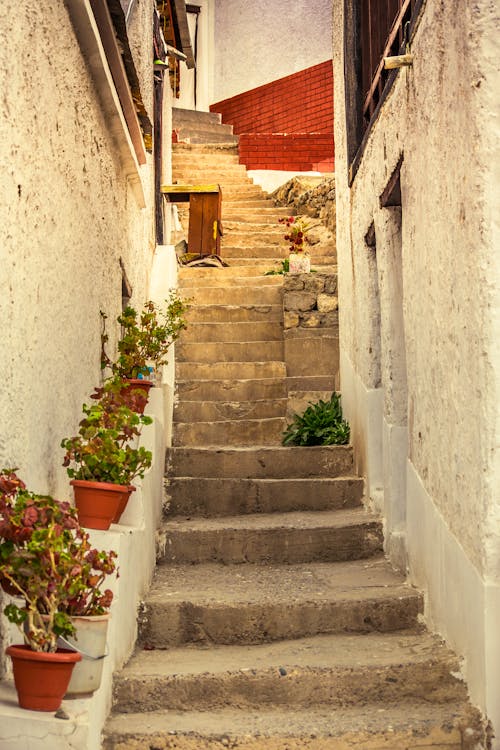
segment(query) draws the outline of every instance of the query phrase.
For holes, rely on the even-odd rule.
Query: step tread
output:
[[[209,604],[216,606],[227,604],[238,606],[250,602],[255,605],[268,602],[286,605],[303,603],[348,601],[400,597],[414,597],[421,598],[421,594],[406,583],[404,577],[393,569],[381,554],[368,559],[332,563],[314,562],[297,564],[233,565],[222,565],[215,563],[205,563],[195,566],[188,564],[171,564],[158,566],[147,599],[149,605],[166,599],[169,603],[195,601],[198,605]]]
[[[178,516],[169,517],[164,527],[165,532],[173,531],[189,533],[194,532],[222,532],[232,530],[244,531],[250,533],[263,529],[298,530],[308,530],[330,528],[350,528],[360,525],[381,523],[380,517],[376,514],[368,512],[363,507],[344,510],[297,511],[240,515],[211,518],[205,518]]]
[[[277,670],[281,667],[289,671],[293,669],[318,670],[322,672],[340,670],[381,669],[396,665],[400,668],[409,665],[442,662],[452,669],[458,669],[459,663],[457,658],[438,637],[425,632],[400,631],[395,633],[372,633],[365,635],[338,634],[313,636],[296,640],[249,645],[213,645],[208,648],[186,646],[163,650],[137,650],[119,676],[118,681],[156,677],[168,679],[197,675],[222,675],[250,670],[263,671]]]
[[[346,750],[354,747],[358,750],[402,750],[407,747],[429,749],[429,734],[438,750],[450,744],[450,750],[461,746],[460,724],[475,726],[479,720],[475,711],[466,703],[432,704],[426,701],[406,701],[395,704],[374,705],[371,711],[366,706],[340,708],[336,707],[297,709],[276,708],[271,710],[267,707],[257,710],[227,708],[207,711],[161,711],[112,715],[105,728],[105,736],[133,737],[172,734],[172,744],[160,745],[166,748],[186,747],[190,750],[230,747],[276,750],[323,750]],[[321,744],[324,738],[338,738],[341,744]],[[199,737],[201,741],[212,740],[218,744],[197,745]],[[188,745],[180,745],[181,735],[187,735]],[[383,735],[383,745],[378,744],[377,735]],[[291,744],[274,744],[288,738]]]

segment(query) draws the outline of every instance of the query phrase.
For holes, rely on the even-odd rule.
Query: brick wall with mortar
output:
[[[232,124],[235,133],[240,136],[240,161],[250,169],[264,169],[330,172],[334,167],[333,115],[333,83],[332,64],[330,60],[211,105],[210,110],[221,114],[223,123]]]

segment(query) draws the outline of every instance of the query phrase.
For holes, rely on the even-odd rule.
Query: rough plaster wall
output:
[[[493,256],[490,215],[496,196],[486,188],[492,181],[492,137],[499,123],[492,99],[493,42],[485,35],[497,27],[495,4],[485,0],[472,6],[464,0],[451,4],[428,0],[413,46],[414,68],[401,71],[374,127],[350,195],[347,184],[342,47],[342,3],[337,0],[334,5],[334,43],[336,95],[337,202],[341,344],[367,388],[373,387],[368,340],[370,309],[365,290],[369,272],[363,237],[378,209],[378,199],[403,150],[405,158],[401,174],[403,198],[403,272],[409,403],[409,455],[425,486],[452,531],[477,569],[498,577],[498,503],[491,480],[494,469],[494,428],[498,399],[493,373],[499,363],[492,344],[498,334],[498,306],[495,319],[494,279],[498,280],[498,260]]]
[[[292,4],[286,0],[275,0],[271,3],[266,0],[257,0],[251,4],[244,0],[215,0],[215,75],[213,101],[219,101],[330,59],[332,55],[331,44],[332,35],[331,28],[332,0],[295,0]]]
[[[70,493],[62,461],[61,438],[75,433],[81,412],[81,403],[100,380],[100,308],[106,311],[113,322],[121,307],[121,274],[118,257],[123,257],[134,292],[133,300],[140,304],[146,295],[152,254],[151,209],[140,210],[125,178],[72,27],[63,3],[46,0],[34,4],[26,0],[4,0],[0,42],[0,185],[0,224],[2,235],[0,250],[0,320],[2,329],[0,411],[0,464],[16,465],[32,489],[66,498]],[[112,348],[117,330],[110,326]],[[145,184],[146,199],[151,195],[151,185]],[[147,184],[150,170],[146,167],[144,176]]]

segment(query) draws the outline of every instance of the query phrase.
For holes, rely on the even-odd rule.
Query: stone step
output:
[[[132,658],[115,681],[114,694],[115,711],[126,712],[165,710],[214,710],[226,707],[257,709],[273,706],[305,708],[318,705],[342,707],[359,705],[375,700],[380,704],[401,700],[428,700],[442,703],[467,700],[465,683],[452,673],[458,674],[460,667],[458,659],[435,638],[425,634],[389,633],[364,635],[339,634],[318,636],[299,640],[247,646],[233,645],[212,647],[207,649],[179,648],[163,651],[141,651]]]
[[[201,157],[214,158],[224,155],[230,155],[238,157],[238,148],[233,144],[194,144],[178,143],[172,145],[173,155],[176,159],[178,155],[187,156],[196,160]]]
[[[253,233],[262,233],[265,235],[270,234],[283,240],[283,236],[286,231],[277,221],[272,223],[264,221],[261,221],[261,216],[255,216],[248,220],[232,220],[226,219],[224,223],[224,230],[225,234],[239,232],[252,234]]]
[[[255,210],[251,208],[228,207],[223,204],[222,214],[225,222],[230,221],[247,222],[251,222],[257,218]],[[277,224],[279,219],[290,215],[290,211],[287,209],[275,207],[273,208],[261,208],[258,212],[258,221],[262,224]]]
[[[266,231],[251,231],[247,229],[235,229],[224,233],[222,244],[223,249],[227,243],[233,247],[241,247],[267,245],[283,245],[289,253],[289,247],[288,243],[284,241],[282,232],[278,229],[272,227]]]
[[[236,210],[242,208],[254,211],[260,209],[273,208],[274,205],[271,198],[266,197],[260,198],[247,198],[243,196],[232,198],[224,194],[223,199],[223,207],[222,209],[224,217],[224,210],[227,208],[231,210]]]
[[[316,562],[335,562],[368,558],[383,551],[382,527],[379,518],[360,509],[347,510],[258,514],[218,518],[199,518],[169,517],[164,528],[166,543],[163,561],[167,563],[189,563],[194,564],[216,562],[225,564],[292,564]]]
[[[173,442],[177,446],[225,446],[277,445],[281,444],[282,434],[286,426],[284,417],[277,418],[240,420],[230,421],[187,423],[177,422]]]
[[[240,342],[236,341],[224,341],[194,342],[185,341],[181,339],[176,345],[176,361],[181,362],[211,363],[216,362],[242,362],[283,360],[284,354],[284,346],[283,341],[277,340],[270,341],[258,340]]]
[[[220,362],[211,364],[186,362],[187,363],[176,362],[176,378],[182,380],[190,379],[203,381],[215,379],[257,379],[286,377],[286,367],[284,361],[270,362],[240,362],[236,363],[232,362]]]
[[[240,342],[263,341],[268,342],[277,341],[282,342],[283,336],[283,325],[280,321],[270,322],[230,322],[213,323],[191,322],[186,330],[182,335],[182,342]]]
[[[207,152],[194,154],[187,150],[185,144],[173,144],[172,164],[172,168],[189,168],[194,171],[198,166],[205,169],[220,168],[224,169],[233,165],[239,165],[239,159],[237,151],[233,149],[224,151],[219,150],[215,153]],[[184,149],[180,152],[177,147]]]
[[[283,319],[283,314],[282,305],[264,305],[260,304],[250,305],[246,304],[240,305],[234,305],[215,304],[211,305],[197,305],[190,308],[187,313],[186,318],[190,325],[197,322],[212,323],[231,322],[235,323],[246,322],[277,322],[282,323]],[[249,267],[242,270],[253,270]]]
[[[250,239],[246,244],[236,245],[232,244],[232,237],[228,236],[226,240],[227,244],[223,243],[220,255],[234,265],[235,260],[240,258],[257,259],[262,264],[264,259],[277,260],[279,261],[289,257],[289,246],[285,243],[269,243],[265,245],[253,245]],[[330,247],[323,246],[315,246],[308,251],[311,259],[311,264],[317,263],[332,264],[335,256]]]
[[[348,445],[301,447],[283,447],[263,448],[259,447],[217,450],[202,448],[168,448],[166,463],[167,470],[174,476],[192,476],[221,479],[226,478],[284,479],[329,478],[353,474],[353,448]],[[200,398],[204,397],[203,389],[200,394]]]
[[[263,275],[268,268],[268,264],[263,264],[250,268],[245,268],[229,266],[224,268],[196,266],[191,267],[187,266],[181,266],[178,270],[179,286],[187,286],[186,280],[192,279],[197,281],[202,278],[218,280],[218,278],[253,277],[260,283],[263,279]],[[284,282],[277,282],[278,286]],[[198,285],[193,282],[193,286]]]
[[[227,747],[245,750],[450,750],[465,750],[464,739],[471,736],[477,740],[476,748],[486,746],[485,735],[479,713],[464,703],[449,703],[433,705],[424,700],[380,705],[374,703],[358,707],[317,709],[309,707],[303,711],[281,708],[254,711],[225,708],[211,712],[182,711],[162,711],[150,712],[146,715],[135,713],[113,715],[105,728],[103,750],[152,750],[222,750]]]
[[[247,172],[244,166],[237,163],[227,163],[216,165],[203,165],[197,162],[180,164],[175,160],[172,169],[172,176],[173,182],[188,183],[194,181],[194,184],[211,184],[215,182],[221,182],[227,179],[233,179],[244,184],[248,183],[254,184],[252,179],[248,177]]]
[[[236,305],[240,304],[245,305],[280,305],[282,300],[282,290],[280,286],[261,287],[253,284],[250,280],[249,283],[241,286],[221,287],[183,287],[183,296],[189,298],[191,305]]]
[[[285,417],[287,413],[288,401],[287,395],[281,398],[275,398],[259,399],[255,397],[250,400],[228,401],[226,395],[219,399],[201,401],[197,400],[190,401],[186,399],[184,391],[178,391],[183,394],[174,410],[173,418],[175,423],[179,422],[183,423],[232,421],[241,420],[255,420]],[[249,395],[255,396],[253,392]]]
[[[218,113],[210,112],[199,110],[193,110],[176,107],[172,107],[172,124],[174,127],[181,124],[192,123],[201,124],[199,123],[215,125],[221,124],[221,115]]]
[[[197,476],[176,476],[168,480],[169,512],[173,515],[212,517],[230,516],[257,513],[278,513],[297,511],[313,511],[350,509],[360,507],[362,502],[364,485],[363,479],[353,476],[343,476],[331,478],[281,479],[196,477]],[[218,423],[229,431],[231,423]],[[202,440],[191,445],[204,445]]]
[[[264,379],[232,380],[177,380],[176,385],[179,402],[175,408],[177,416],[185,405],[200,402],[222,402],[227,403],[281,399],[287,399],[288,394],[285,381],[281,378],[268,378]],[[181,475],[187,473],[183,471]]]
[[[418,618],[424,606],[421,594],[404,583],[403,576],[396,573],[381,555],[370,559],[335,563],[316,563],[285,565],[272,564],[266,565],[161,565],[157,567],[151,588],[145,600],[144,616],[141,620],[140,643],[157,648],[170,648],[190,643],[201,645],[218,644],[252,644],[314,636],[318,634],[388,632],[418,627]]]
[[[193,144],[214,144],[221,143],[238,146],[239,141],[239,137],[233,134],[232,125],[188,124],[176,126],[175,129],[178,140]]]
[[[192,275],[187,278],[180,274],[178,288],[191,287],[238,287],[251,286],[268,287],[272,286],[279,287],[283,286],[283,278],[279,276],[270,276],[260,275],[253,273],[246,275],[240,272],[238,267],[234,268],[228,267],[226,268],[214,268],[215,273],[210,275]],[[184,339],[185,333],[182,334]]]

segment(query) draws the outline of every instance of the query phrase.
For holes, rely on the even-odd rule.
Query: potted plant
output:
[[[111,603],[112,593],[108,590],[101,592],[100,587],[105,576],[114,571],[115,552],[99,552],[91,547],[88,536],[80,527],[75,510],[66,502],[59,502],[51,497],[30,493],[14,471],[5,469],[0,472],[0,580],[3,588],[16,599],[5,606],[4,613],[9,621],[18,625],[23,635],[24,644],[8,646],[7,652],[12,658],[15,683],[20,706],[33,710],[52,711],[58,708],[67,689],[74,665],[81,660],[81,654],[76,650],[60,648],[58,641],[75,635],[75,625],[72,615],[82,613],[89,615],[106,613]]]
[[[288,229],[287,234],[283,235],[285,240],[290,243],[287,273],[307,273],[311,271],[309,254],[304,244],[311,244],[306,234],[318,224],[312,226],[302,217],[291,217],[283,217],[278,220],[280,224],[284,224]]]
[[[147,401],[148,393],[153,384],[152,376],[162,366],[167,363],[167,352],[186,327],[185,315],[188,308],[188,302],[179,296],[176,290],[171,290],[163,308],[150,301],[146,302],[140,314],[132,306],[127,306],[117,319],[121,327],[121,337],[118,342],[118,357],[116,361],[111,360],[104,351],[108,338],[105,328],[107,316],[101,311],[103,325],[102,340],[102,369],[109,367],[115,377],[127,382],[126,388],[136,392],[136,402],[133,407],[142,406],[141,413]]]
[[[139,413],[128,406],[128,400],[122,392],[120,381],[113,379],[106,382],[103,387],[97,388],[91,398],[96,402],[91,405],[83,404],[84,418],[80,421],[78,435],[63,439],[61,445],[66,451],[63,462],[71,479],[80,523],[87,528],[108,529],[112,522],[118,522],[134,487],[131,483],[136,476],[142,478],[152,462],[152,453],[141,446],[135,447],[143,425],[151,424],[152,418]]]

